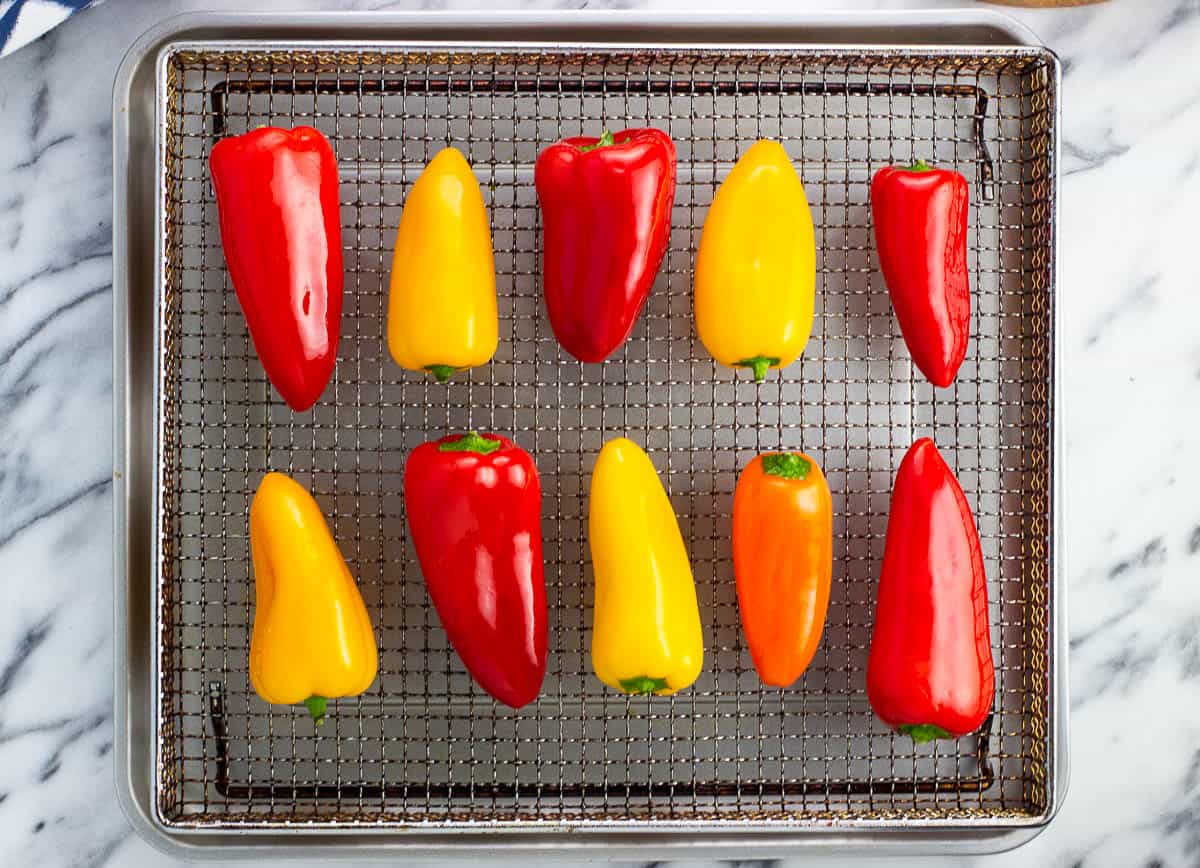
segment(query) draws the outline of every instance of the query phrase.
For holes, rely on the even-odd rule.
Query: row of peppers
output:
[[[404,472],[404,495],[409,531],[431,599],[454,650],[477,683],[495,699],[517,709],[538,697],[546,669],[548,631],[541,534],[541,487],[532,456],[505,437],[472,432],[422,444],[409,455]],[[868,697],[881,720],[919,742],[968,734],[981,726],[992,704],[994,685],[985,576],[978,534],[964,493],[931,439],[915,442],[900,465],[893,491],[867,670]],[[672,505],[647,454],[628,438],[606,442],[592,470],[588,508],[588,539],[595,585],[591,639],[591,664],[599,680],[625,693],[668,695],[690,686],[701,673],[704,654],[701,620],[689,557]],[[376,639],[363,599],[314,499],[300,484],[279,473],[268,473],[261,483],[250,508],[250,534],[256,589],[256,609],[250,649],[250,680],[261,698],[274,704],[305,703],[319,724],[328,700],[367,691],[378,671]],[[814,657],[823,631],[831,591],[833,523],[830,489],[818,464],[804,453],[768,453],[756,457],[739,475],[733,499],[732,554],[740,616],[755,668],[764,684],[786,688],[802,675]]]
[[[216,143],[210,161],[228,270],[266,375],[295,411],[311,408],[328,384],[336,359],[343,299],[343,268],[336,159],[329,141],[315,128],[263,128]],[[670,136],[655,128],[560,140],[541,152],[535,166],[535,184],[542,212],[543,286],[547,315],[560,346],[582,362],[601,362],[623,345],[643,308],[668,246],[676,178],[676,151]],[[782,145],[764,139],[748,149],[721,185],[706,216],[695,264],[694,304],[697,333],[710,354],[723,365],[750,368],[756,380],[795,361],[808,341],[813,324],[816,259],[812,218],[802,182]],[[429,372],[439,380],[490,360],[498,345],[496,278],[488,215],[480,187],[462,152],[447,146],[428,164],[408,194],[397,231],[389,290],[387,341],[394,360],[405,369]],[[906,343],[918,367],[935,386],[949,386],[966,354],[970,314],[966,250],[968,187],[962,174],[918,164],[881,169],[873,179],[871,196],[879,260]]]

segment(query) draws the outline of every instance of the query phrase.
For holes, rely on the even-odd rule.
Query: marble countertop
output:
[[[1071,786],[1060,815],[1036,841],[1009,854],[974,860],[890,860],[918,865],[1200,866],[1200,580],[1200,463],[1193,458],[1200,418],[1200,288],[1194,259],[1200,178],[1200,0],[1117,0],[1098,7],[1014,13],[1060,54],[1065,64],[1060,290],[1069,464],[1065,540],[1070,562]],[[151,866],[171,863],[132,833],[115,799],[112,758],[111,395],[111,88],[117,64],[135,36],[165,15],[187,10],[244,7],[233,0],[106,0],[0,62],[0,578],[6,601],[0,609],[0,837],[13,863],[25,866]],[[680,11],[728,8],[732,3],[691,0],[572,2],[526,2],[526,7],[633,7]],[[262,8],[461,8],[469,2],[292,1]],[[898,8],[963,5],[914,0],[824,1],[822,8]],[[795,0],[742,0],[737,9],[794,10]]]

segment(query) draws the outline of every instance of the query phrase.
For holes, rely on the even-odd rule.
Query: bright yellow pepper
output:
[[[397,234],[391,273],[388,319],[388,345],[394,360],[405,369],[431,372],[439,382],[445,382],[454,371],[484,364],[494,355],[499,340],[495,269],[488,215],[482,194],[469,164],[458,150],[449,146],[438,153],[415,182],[405,202]]]
[[[718,190],[704,224],[697,257],[695,279],[695,313],[698,335],[710,354],[723,365],[752,368],[756,382],[762,380],[769,368],[784,368],[801,355],[812,329],[815,281],[815,253],[813,224],[803,185],[783,147],[777,142],[761,139],[742,156]]]
[[[589,500],[589,541],[596,584],[591,655],[593,668],[599,680],[626,693],[669,695],[694,683],[703,664],[703,641],[695,586],[688,557],[673,508],[646,452],[626,438],[616,438],[604,444],[592,473]]]
[[[322,722],[328,699],[362,694],[372,683],[377,673],[377,649],[371,622],[359,590],[315,500],[301,485],[282,473],[268,473],[260,484],[250,507],[250,539],[256,591],[256,607],[250,649],[250,680],[260,698],[271,704],[305,703],[318,726]]]

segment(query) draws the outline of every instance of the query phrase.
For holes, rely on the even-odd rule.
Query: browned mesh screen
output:
[[[626,52],[221,51],[177,50],[167,62],[161,392],[159,811],[167,823],[189,825],[606,820],[635,824],[676,819],[819,820],[1030,818],[1043,814],[1047,801],[1050,424],[1050,272],[1054,93],[1047,56],[1028,50],[959,53],[663,50]],[[509,434],[534,455],[542,475],[551,647],[542,698],[517,713],[494,703],[464,674],[431,609],[406,531],[400,480],[408,450],[426,439],[467,427]],[[996,708],[984,735],[919,747],[874,720],[865,695],[864,671],[893,472],[911,442],[931,434],[957,472],[977,516],[986,559],[997,682]],[[330,136],[339,160],[347,292],[336,376],[313,412],[294,415],[272,391],[257,360],[224,266],[206,160],[215,138],[265,125],[312,124]],[[666,129],[678,145],[679,172],[670,251],[641,321],[626,346],[604,365],[581,365],[559,351],[540,303],[538,212],[531,171],[539,149],[563,136],[648,125]],[[626,434],[647,448],[672,494],[695,570],[706,638],[705,672],[694,687],[670,698],[624,698],[591,676],[588,655],[592,585],[585,533],[588,474],[602,442]],[[803,359],[759,386],[714,364],[693,334],[692,264],[707,205],[735,158],[760,136],[782,140],[803,175],[818,231],[817,321]],[[381,651],[379,679],[364,697],[337,702],[325,727],[316,731],[302,708],[266,706],[248,686],[247,655],[253,608],[246,510],[266,470],[284,470],[311,488],[327,515],[371,610]],[[495,360],[442,386],[397,368],[385,349],[386,292],[392,241],[405,194],[425,163],[447,143],[462,149],[478,173],[491,211],[503,337]],[[792,689],[764,689],[757,680],[739,628],[728,540],[735,474],[759,450],[804,449],[824,466],[835,500],[835,579],[828,621],[817,660]],[[935,392],[911,365],[874,259],[868,193],[873,170],[917,157],[959,169],[971,182],[970,262],[974,309],[969,355],[953,388]]]

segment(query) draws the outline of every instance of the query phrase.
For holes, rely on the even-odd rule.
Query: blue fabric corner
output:
[[[0,18],[0,50],[1,52],[7,43],[19,16],[24,0],[16,0],[13,4]]]
[[[0,56],[19,48],[26,42],[38,37],[40,33],[30,29],[39,27],[35,22],[39,16],[30,13],[54,11],[51,21],[68,18],[75,13],[93,4],[96,0],[14,0],[0,16]],[[19,45],[12,42],[13,34],[18,24],[22,19],[27,27]],[[43,27],[42,32],[54,25],[50,24]]]

